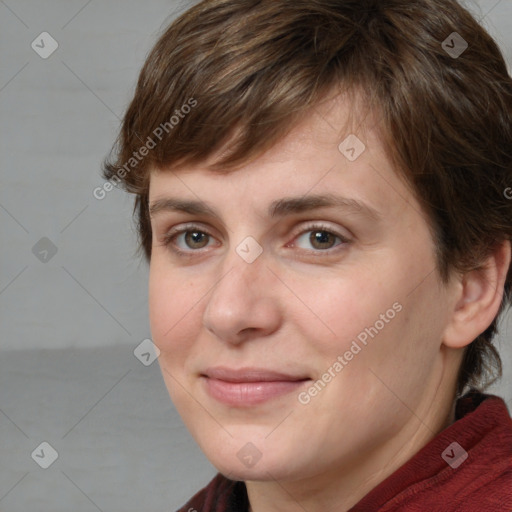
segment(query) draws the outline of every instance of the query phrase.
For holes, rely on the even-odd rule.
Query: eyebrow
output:
[[[381,215],[378,211],[367,204],[354,199],[338,196],[331,194],[323,195],[310,195],[299,197],[287,197],[274,201],[269,206],[267,215],[271,218],[282,217],[298,213],[310,211],[322,208],[341,208],[359,215],[366,217],[370,220],[378,222],[382,219]],[[187,200],[167,197],[154,201],[149,207],[150,216],[154,216],[160,212],[169,211],[176,211],[186,213],[192,215],[202,215],[220,218],[216,210],[203,201]]]

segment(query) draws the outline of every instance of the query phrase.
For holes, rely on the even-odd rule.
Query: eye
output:
[[[345,237],[338,233],[333,232],[331,228],[321,225],[317,225],[313,226],[309,226],[307,230],[302,232],[302,233],[296,240],[293,245],[297,245],[302,248],[311,251],[311,246],[315,252],[325,252],[338,246],[349,243],[349,240]],[[339,244],[336,244],[336,240],[338,240]],[[309,243],[310,247],[306,247]]]
[[[187,247],[193,249],[199,249],[203,248],[208,245],[209,238],[209,234],[199,231],[187,231],[176,237],[179,239],[180,236],[183,236],[183,240]]]
[[[194,256],[194,253],[200,254],[203,250],[210,246],[215,245],[213,236],[202,228],[196,225],[185,225],[180,227],[172,229],[162,237],[162,244],[170,250],[180,256]],[[298,247],[312,253],[329,253],[335,251],[337,247],[347,245],[351,241],[328,226],[322,225],[312,225],[301,231],[299,234],[289,246]]]
[[[192,226],[184,226],[178,229],[174,229],[164,235],[162,242],[164,246],[168,247],[173,251],[180,254],[190,253],[207,247],[213,237],[207,232],[197,226],[190,225]]]

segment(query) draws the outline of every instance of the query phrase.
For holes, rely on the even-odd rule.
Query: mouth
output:
[[[292,375],[260,368],[252,368],[232,369],[224,367],[208,368],[200,377],[204,384],[207,393],[216,400],[224,404],[234,407],[251,407],[296,391],[311,379],[303,375]]]

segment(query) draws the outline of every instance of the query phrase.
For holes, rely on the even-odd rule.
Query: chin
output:
[[[215,457],[209,460],[218,471],[231,480],[244,481],[258,481],[262,482],[267,481],[284,480],[289,479],[291,475],[287,472],[283,474],[283,468],[287,466],[283,461],[278,464],[268,461],[260,460],[252,467],[245,467],[242,463],[231,460],[219,460]]]
[[[294,480],[300,478],[300,462],[297,458],[297,448],[287,445],[277,438],[274,443],[269,439],[265,440],[265,436],[261,436],[259,440],[254,436],[237,436],[224,441],[210,439],[208,443],[199,443],[202,451],[216,469],[231,480],[250,481]],[[255,439],[253,443],[250,439]],[[265,435],[269,434],[267,430]]]

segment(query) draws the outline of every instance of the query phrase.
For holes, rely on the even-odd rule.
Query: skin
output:
[[[325,103],[267,153],[231,174],[217,174],[207,168],[214,158],[204,164],[180,169],[152,170],[150,185],[150,204],[168,197],[206,201],[220,217],[162,210],[152,215],[153,243],[149,285],[150,319],[153,340],[161,351],[159,362],[168,391],[182,419],[212,464],[229,478],[246,481],[252,512],[347,510],[416,453],[451,422],[457,371],[464,347],[488,326],[498,311],[506,268],[510,261],[510,244],[503,244],[489,259],[485,270],[454,277],[445,286],[437,275],[432,238],[420,206],[389,162],[370,117],[364,125],[346,125],[350,104],[339,97]],[[311,378],[300,389],[252,407],[229,407],[208,395],[200,375],[207,367],[219,365],[235,368],[254,366]],[[299,197],[331,193],[365,202],[380,214],[379,221],[340,207],[304,211],[273,219],[267,216],[268,204],[284,197]],[[396,302],[403,308],[305,405],[298,401],[298,391],[306,391],[347,351],[358,334],[376,323]],[[352,163],[337,148],[350,132],[363,141],[367,149]],[[251,235],[264,251],[253,263],[246,263],[235,250],[237,245]],[[191,239],[181,235],[166,247],[164,237],[174,227],[182,227],[188,222],[210,235]],[[262,455],[259,462],[247,468],[236,455],[250,441]],[[327,246],[320,246],[309,236],[317,232],[312,223],[348,239],[348,244],[333,236]],[[179,256],[170,249],[177,246],[190,256]]]

